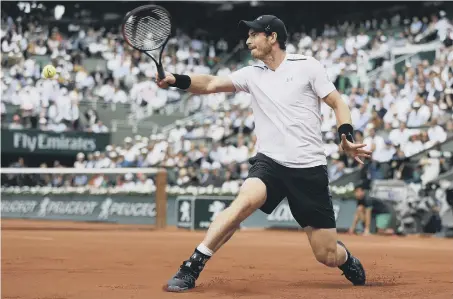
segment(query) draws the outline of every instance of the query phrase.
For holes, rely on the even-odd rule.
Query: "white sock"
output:
[[[207,256],[211,257],[211,256],[215,253],[207,247],[202,243],[199,246],[198,244],[197,250]]]

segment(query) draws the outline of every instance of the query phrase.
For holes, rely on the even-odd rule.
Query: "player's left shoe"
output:
[[[346,251],[348,256],[347,261],[342,265],[338,267],[339,269],[343,271],[343,275],[351,282],[356,286],[361,285],[365,285],[366,279],[366,274],[364,269],[359,259],[353,256],[352,255],[346,247],[341,241],[337,241],[339,245],[343,247]]]
[[[167,283],[166,290],[170,292],[181,292],[189,290],[195,287],[195,283],[209,258],[196,250],[193,255],[188,260],[184,261],[177,272]]]

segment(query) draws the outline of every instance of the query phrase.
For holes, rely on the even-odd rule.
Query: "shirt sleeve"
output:
[[[235,71],[228,75],[236,89],[236,93],[237,92],[241,91],[249,93],[249,83],[251,78],[252,72],[253,71],[251,66],[248,66]]]
[[[333,83],[331,82],[325,69],[320,62],[315,59],[312,59],[312,68],[311,66],[312,75],[311,80],[312,78],[312,87],[318,97],[322,99],[336,89]]]

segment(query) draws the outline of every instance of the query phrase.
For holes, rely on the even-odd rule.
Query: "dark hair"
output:
[[[277,36],[277,41],[281,50],[286,50],[286,41],[281,39],[282,38],[278,36],[278,33]],[[268,33],[269,32],[265,32],[266,36],[271,36],[272,32]]]
[[[366,181],[362,180],[359,180],[355,186],[354,187],[354,191],[358,189],[362,189],[364,191],[370,188],[367,187],[369,187]]]
[[[365,189],[362,185],[358,185],[354,187],[354,191],[355,191],[359,189],[363,191],[365,191]]]

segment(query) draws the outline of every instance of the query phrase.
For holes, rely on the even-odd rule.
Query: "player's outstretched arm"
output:
[[[360,157],[366,158],[370,158],[371,151],[364,149],[367,145],[365,144],[355,144],[353,138],[353,129],[350,110],[347,104],[343,100],[341,96],[337,90],[334,90],[327,95],[323,99],[326,103],[329,106],[333,109],[336,116],[338,130],[340,137],[341,141],[341,145],[344,151],[351,156],[353,156],[358,163],[364,164]]]
[[[217,76],[201,74],[181,75],[177,74],[172,74],[167,72],[166,76],[163,80],[159,80],[157,75],[156,77],[157,83],[159,87],[163,88],[167,88],[171,86],[196,94],[207,94],[223,92],[235,92],[236,90],[231,79],[229,77]]]
[[[352,122],[350,110],[348,106],[343,100],[341,97],[340,93],[336,90],[335,90],[330,93],[323,99],[326,104],[333,109],[336,117],[337,125],[338,129],[341,125],[346,124],[352,124]]]

